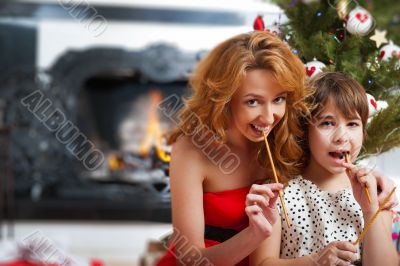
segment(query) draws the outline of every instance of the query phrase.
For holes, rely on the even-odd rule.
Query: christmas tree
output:
[[[312,76],[324,69],[331,71],[338,71],[350,74],[363,85],[369,95],[370,117],[367,129],[368,135],[361,152],[365,156],[382,153],[400,145],[400,47],[394,44],[400,42],[400,27],[399,22],[400,6],[396,0],[369,1],[335,0],[276,0],[275,2],[283,9],[288,19],[287,23],[279,25],[281,38],[288,42],[292,49],[305,63],[307,75]]]

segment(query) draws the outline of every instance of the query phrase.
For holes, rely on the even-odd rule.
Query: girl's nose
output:
[[[336,130],[333,133],[333,140],[335,143],[339,143],[339,144],[348,142],[349,138],[348,132],[344,126],[340,126],[334,129]]]

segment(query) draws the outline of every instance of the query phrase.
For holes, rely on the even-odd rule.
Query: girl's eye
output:
[[[359,125],[359,123],[355,122],[350,122],[348,125],[351,127],[358,127]]]
[[[319,124],[322,126],[326,126],[324,127],[332,126],[335,124],[331,121],[324,121]]]
[[[286,96],[282,96],[278,97],[275,99],[274,100],[275,103],[282,103],[286,101]]]
[[[256,106],[258,104],[258,100],[254,99],[251,99],[247,101],[247,105],[250,106]]]

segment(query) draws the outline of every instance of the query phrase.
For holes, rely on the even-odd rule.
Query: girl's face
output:
[[[285,114],[286,106],[287,91],[278,84],[271,73],[267,70],[256,69],[248,72],[241,87],[236,91],[232,98],[230,107],[231,109],[231,126],[230,128],[238,131],[246,138],[251,141],[256,142],[263,140],[263,130],[265,130],[269,133]]]
[[[343,116],[343,115],[332,101],[328,101],[323,111],[319,113],[312,124],[308,128],[309,132],[308,136],[310,152],[311,152],[310,164],[317,166],[331,174],[338,174],[343,173],[345,169],[340,164],[345,161],[345,153],[349,153],[349,160],[353,161],[358,155],[362,146],[363,138],[363,127],[362,122],[358,114],[350,119]]]

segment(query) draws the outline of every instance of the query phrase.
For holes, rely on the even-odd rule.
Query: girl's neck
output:
[[[330,192],[335,193],[346,188],[352,187],[345,170],[339,173],[332,173],[328,171],[323,167],[322,167],[315,162],[312,159],[306,168],[303,173],[303,178],[309,180],[319,187],[322,190]]]

